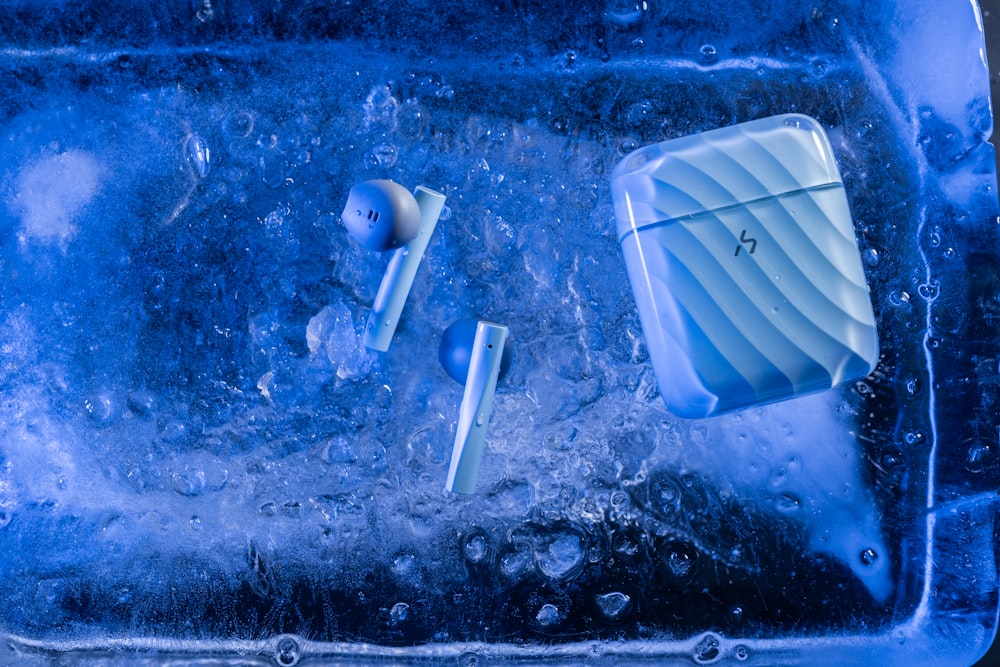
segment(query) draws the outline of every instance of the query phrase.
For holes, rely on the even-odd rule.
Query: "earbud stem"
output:
[[[447,491],[466,494],[474,493],[485,443],[486,433],[493,407],[493,402],[500,366],[508,331],[507,327],[481,320],[477,326],[463,398],[460,410],[454,446],[446,486]]]
[[[415,275],[442,211],[446,197],[440,193],[418,185],[414,193],[420,212],[420,225],[418,234],[412,241],[394,251],[379,287],[365,330],[364,343],[367,348],[383,352],[388,350],[397,327],[401,313],[413,283]]]

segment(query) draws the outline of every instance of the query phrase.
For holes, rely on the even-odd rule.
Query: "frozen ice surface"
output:
[[[731,660],[796,655],[806,664],[840,661],[967,663],[990,641],[996,618],[997,387],[1000,274],[992,127],[976,8],[968,2],[918,3],[715,2],[462,3],[300,4],[274,11],[249,3],[142,6],[111,14],[88,2],[0,3],[0,383],[0,622],[7,655],[82,656],[94,651],[224,652],[289,666],[308,656],[480,660]],[[845,180],[878,320],[883,359],[871,377],[821,395],[707,420],[678,420],[662,407],[616,237],[607,180],[616,161],[639,145],[792,110],[812,115],[827,127]],[[388,258],[354,244],[338,219],[351,185],[374,177],[433,188],[449,197],[388,353],[365,350],[361,332]],[[516,361],[498,389],[476,496],[452,496],[443,489],[462,391],[436,361],[440,335],[451,322],[470,316],[508,325]]]

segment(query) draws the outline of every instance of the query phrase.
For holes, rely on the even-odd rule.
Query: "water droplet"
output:
[[[695,661],[703,664],[713,661],[719,657],[721,653],[720,644],[720,640],[713,635],[709,634],[702,638],[695,647],[693,656]]]
[[[399,602],[394,604],[390,611],[390,620],[393,625],[398,625],[408,620],[410,615],[410,606],[404,602]]]
[[[192,134],[187,137],[185,143],[185,157],[194,174],[200,178],[204,178],[208,175],[211,164],[211,155],[210,150],[207,144],[201,137],[196,134]]]
[[[874,267],[878,265],[880,258],[878,251],[874,248],[868,248],[863,252],[863,257],[866,264],[870,267]]]
[[[718,52],[715,46],[711,44],[705,44],[700,47],[699,51],[702,61],[709,64],[718,61]]]
[[[739,661],[746,661],[749,657],[749,649],[745,646],[739,645],[734,648],[733,656]]]
[[[272,517],[276,516],[277,512],[277,508],[276,504],[272,502],[269,502],[262,505],[259,509],[259,515],[266,517]]]
[[[283,667],[290,667],[298,663],[300,655],[299,645],[292,637],[282,637],[277,642],[275,650],[275,661]]]
[[[904,441],[909,445],[917,445],[923,442],[924,438],[923,434],[919,432],[908,432],[904,434]]]
[[[597,595],[595,599],[598,608],[603,616],[610,620],[619,620],[628,612],[631,606],[631,598],[627,594],[617,591]]]
[[[919,378],[914,378],[906,381],[906,388],[907,392],[911,395],[916,395],[920,394],[922,390],[922,386],[921,382]]]
[[[550,627],[559,623],[561,615],[559,609],[554,605],[546,602],[539,610],[536,615],[535,619],[538,624],[543,627]]]
[[[871,548],[867,548],[860,553],[859,557],[862,564],[866,566],[871,566],[875,564],[879,557],[877,552]]]

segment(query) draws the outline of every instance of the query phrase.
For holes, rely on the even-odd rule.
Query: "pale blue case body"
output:
[[[845,192],[828,138],[817,120],[789,113],[647,146],[631,153],[614,168],[611,184],[618,232],[651,360],[665,404],[676,414],[688,418],[704,417],[822,390],[870,374],[878,360],[877,327]]]

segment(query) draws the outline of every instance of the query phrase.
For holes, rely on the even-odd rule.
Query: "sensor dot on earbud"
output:
[[[380,252],[400,247],[408,243],[418,235],[420,223],[420,211],[413,194],[400,185],[388,180],[367,180],[351,188],[341,217],[348,232],[359,244],[368,249]]]

